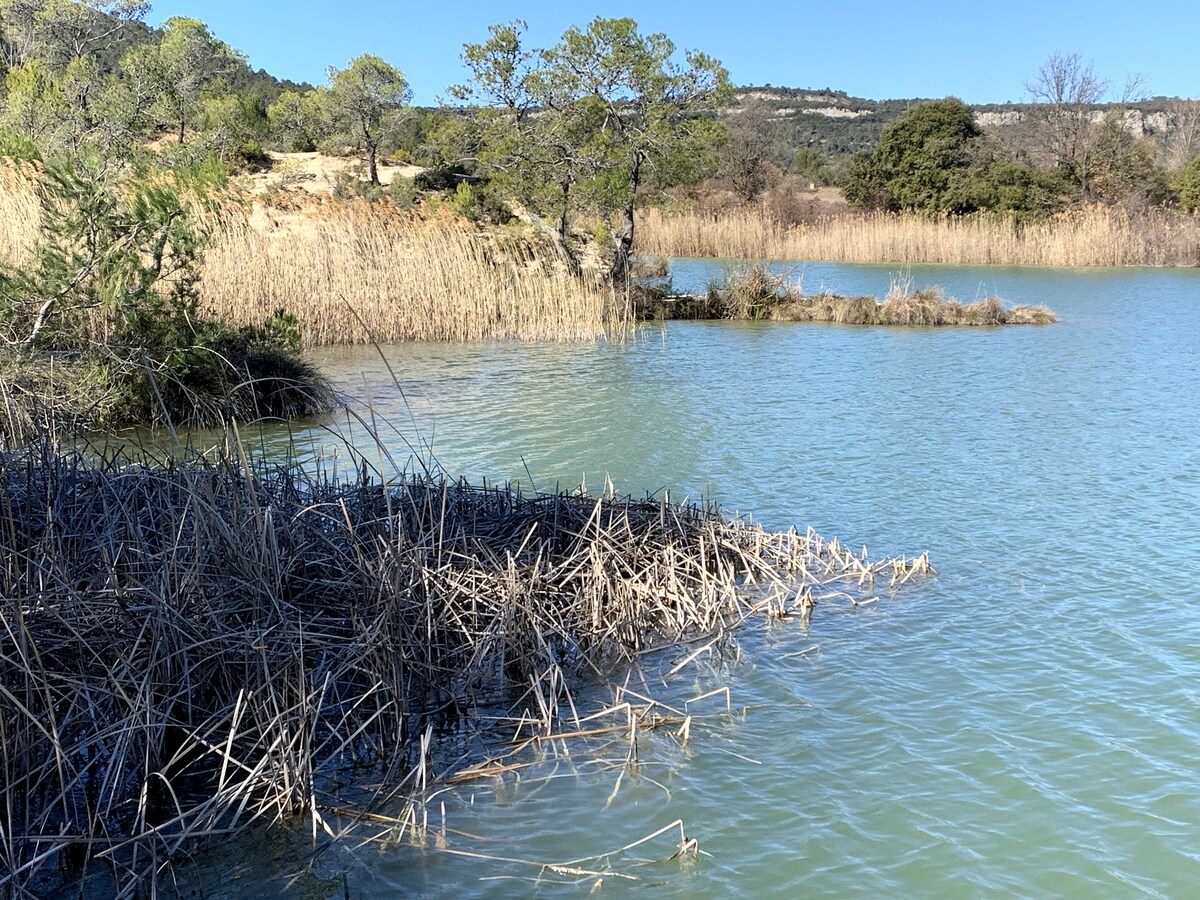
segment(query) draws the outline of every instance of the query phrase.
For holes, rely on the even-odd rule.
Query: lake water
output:
[[[450,849],[513,861],[371,845],[341,858],[351,896],[576,896],[589,892],[596,878],[545,875],[519,861],[563,862],[615,850],[679,818],[702,852],[698,858],[638,866],[632,857],[665,858],[679,839],[665,836],[608,862],[635,880],[607,877],[603,893],[667,896],[1182,896],[1200,886],[1200,271],[913,268],[915,286],[937,284],[964,301],[987,295],[1052,307],[1060,325],[1001,329],[895,329],[783,324],[681,323],[645,328],[624,346],[408,345],[383,348],[398,385],[372,349],[329,350],[318,355],[348,393],[371,402],[389,450],[404,460],[411,444],[473,480],[510,478],[545,489],[611,478],[622,491],[708,495],[773,527],[810,526],[880,554],[929,552],[940,575],[865,609],[818,608],[809,625],[753,623],[740,634],[741,659],[690,668],[661,692],[680,699],[726,684],[743,714],[698,725],[686,749],[664,733],[643,737],[638,773],[560,761],[442,795],[447,819]],[[884,294],[895,267],[809,264],[793,270],[808,291]],[[719,263],[679,260],[672,265],[677,287],[698,286],[720,272]],[[262,888],[258,866],[230,867],[225,890],[253,894]],[[317,447],[337,443],[318,430],[297,436]],[[341,876],[333,877],[327,895],[342,897]]]

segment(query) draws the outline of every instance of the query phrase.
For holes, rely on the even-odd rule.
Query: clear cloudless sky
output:
[[[971,103],[1021,101],[1025,86],[1052,51],[1078,52],[1119,90],[1129,73],[1142,73],[1150,95],[1200,97],[1200,0],[1012,0],[1002,3],[896,0],[802,3],[779,0],[639,0],[611,0],[590,4],[541,0],[452,0],[448,2],[379,0],[152,0],[151,25],[177,14],[203,19],[217,36],[248,55],[252,66],[292,80],[324,83],[328,65],[342,66],[359,53],[375,53],[405,71],[418,104],[432,104],[449,86],[465,79],[459,58],[463,42],[485,40],[489,24],[521,18],[529,24],[529,40],[536,46],[550,45],[571,25],[585,26],[595,16],[635,18],[643,32],[663,31],[681,48],[702,50],[724,62],[735,83],[836,89],[873,99],[957,96]]]

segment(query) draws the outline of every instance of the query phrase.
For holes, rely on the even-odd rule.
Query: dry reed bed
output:
[[[725,282],[711,284],[706,294],[691,296],[661,296],[648,287],[638,301],[638,315],[643,318],[666,319],[718,319],[832,323],[847,325],[925,326],[989,326],[1056,323],[1058,317],[1046,307],[1026,305],[1008,307],[998,298],[986,298],[966,304],[947,297],[937,288],[914,290],[911,282],[903,279],[894,281],[888,295],[881,301],[869,296],[850,297],[825,293],[806,296],[799,285],[792,282],[788,273],[773,273],[765,262],[744,266],[731,272]]]
[[[620,330],[624,306],[612,292],[593,288],[571,279],[548,251],[524,233],[486,233],[469,226],[446,221],[423,223],[380,206],[357,202],[314,210],[301,224],[268,231],[230,224],[219,230],[205,259],[202,287],[206,307],[220,319],[239,324],[261,322],[280,307],[299,317],[308,346],[409,340],[474,341],[496,338],[567,341],[592,340]]]
[[[670,215],[654,209],[644,212],[638,228],[638,253],[650,255],[759,259],[763,258],[830,261],[1047,266],[1200,266],[1200,217],[1153,210],[1136,216],[1120,209],[1095,206],[1024,225],[1000,216],[933,219],[909,215],[876,214],[839,216],[808,225],[784,226],[758,210],[724,211],[719,217],[693,213]]]
[[[36,175],[34,169],[27,164],[10,164],[0,164],[0,265],[22,266],[31,260],[37,237],[37,225],[40,220],[40,211],[37,199],[32,187]]]
[[[196,209],[198,222],[212,238],[201,269],[201,291],[204,304],[215,317],[236,325],[259,325],[281,308],[298,317],[307,346],[404,340],[471,341],[506,338],[565,341],[590,340],[622,332],[625,315],[623,298],[569,278],[550,250],[524,232],[500,230],[491,234],[452,219],[425,220],[398,213],[388,205],[367,203],[311,204],[282,225],[252,227],[242,200],[230,195],[215,208]],[[38,238],[40,213],[35,191],[37,170],[0,164],[0,264],[19,266],[29,262]]]
[[[240,450],[215,459],[129,464],[41,447],[0,455],[0,891],[20,892],[60,866],[70,874],[98,865],[129,895],[195,839],[307,815],[315,832],[328,827],[326,811],[345,803],[346,774],[358,770],[394,790],[412,770],[414,748],[425,754],[436,716],[462,717],[505,686],[534,688],[547,733],[554,727],[553,707],[573,672],[599,670],[653,645],[722,631],[749,614],[807,614],[815,586],[839,579],[870,585],[878,576],[901,581],[929,570],[927,557],[872,562],[814,534],[772,533],[700,506],[570,494],[523,496],[512,488],[476,488],[426,472],[382,484],[362,466],[356,480],[336,482],[323,471],[249,464]]]

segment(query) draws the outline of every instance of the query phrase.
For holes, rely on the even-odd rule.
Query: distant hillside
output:
[[[797,149],[807,147],[817,150],[832,161],[870,147],[878,141],[883,125],[925,98],[874,100],[856,97],[828,88],[819,89],[791,88],[766,85],[739,87],[727,114],[734,117],[758,106],[774,123],[773,157],[780,166],[788,165]],[[1120,110],[1130,131],[1141,136],[1167,136],[1175,126],[1171,98],[1156,97],[1150,100],[1120,104],[1103,104],[1093,107],[1093,118],[1098,122],[1113,109]],[[1020,124],[1031,109],[1031,103],[970,105],[979,124],[986,129],[1000,129]]]

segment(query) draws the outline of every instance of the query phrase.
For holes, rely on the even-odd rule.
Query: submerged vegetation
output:
[[[817,588],[828,582],[900,582],[929,571],[927,558],[872,562],[812,533],[768,532],[705,506],[570,493],[526,496],[511,488],[475,488],[426,470],[384,483],[361,461],[353,480],[334,480],[323,470],[250,463],[240,448],[214,459],[179,459],[160,465],[34,447],[0,456],[1,627],[0,672],[0,889],[19,892],[53,878],[106,872],[127,895],[199,839],[306,815],[317,830],[358,793],[363,774],[382,784],[374,801],[414,785],[414,772],[423,772],[433,722],[469,717],[482,705],[503,704],[508,687],[538,733],[554,729],[573,674],[609,672],[615,663],[661,643],[716,635],[750,615],[807,616]]]

